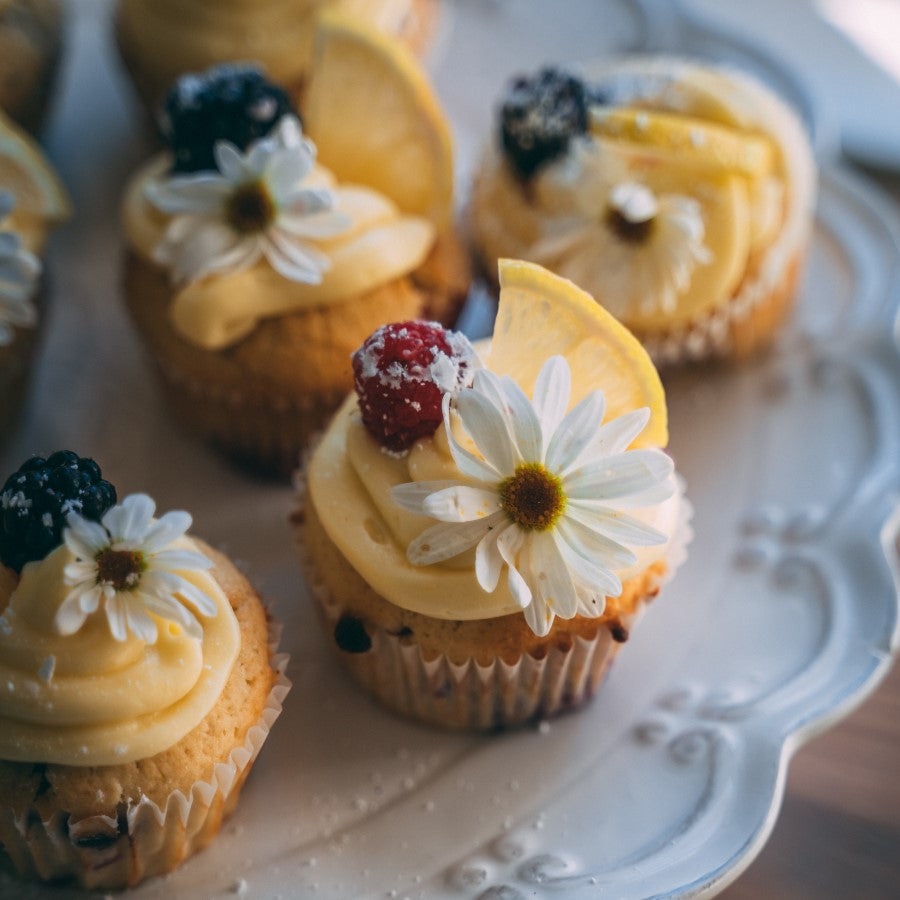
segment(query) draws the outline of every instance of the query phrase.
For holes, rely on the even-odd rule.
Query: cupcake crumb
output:
[[[240,878],[231,885],[231,893],[242,896],[248,893],[248,884],[245,878]]]
[[[549,721],[543,719],[538,726],[538,730],[541,735],[546,735],[550,733],[551,727]]]

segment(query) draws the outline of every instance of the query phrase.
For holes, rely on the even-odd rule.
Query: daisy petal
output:
[[[106,512],[102,519],[102,524],[109,532],[114,543],[137,544],[142,540],[149,527],[155,508],[155,502],[147,494],[132,494],[125,498],[121,505],[115,506]]]
[[[511,423],[515,448],[518,457],[517,462],[543,462],[543,437],[540,422],[534,408],[518,384],[508,376],[504,376],[500,379],[501,387]]]
[[[229,181],[217,174],[204,173],[199,175],[177,176],[162,182],[151,182],[146,185],[144,193],[148,201],[159,210],[169,215],[190,214],[214,214],[220,211],[231,189]]]
[[[621,580],[599,557],[592,554],[591,549],[577,532],[567,523],[563,523],[559,528],[556,535],[558,548],[575,580],[587,588],[607,596],[618,596],[622,590]]]
[[[392,500],[398,505],[411,512],[424,515],[423,503],[430,495],[438,491],[457,486],[458,482],[450,480],[438,480],[440,481],[410,482],[394,486],[391,490]]]
[[[130,596],[125,603],[125,613],[127,626],[133,635],[148,644],[155,644],[158,636],[157,626],[151,617],[147,614],[136,596]]]
[[[176,548],[176,549],[158,551],[152,557],[152,564],[154,568],[162,568],[172,571],[204,571],[212,568],[212,562],[205,556],[199,553]]]
[[[236,183],[253,174],[252,169],[244,163],[244,158],[236,146],[227,141],[221,140],[215,143],[213,152],[218,171],[232,184]]]
[[[664,543],[668,540],[667,535],[638,519],[620,511],[588,501],[570,499],[568,508],[577,507],[585,514],[593,517],[593,529],[621,543],[637,546],[652,546]]]
[[[571,376],[570,369],[564,358],[558,355],[548,359],[542,367],[535,382],[532,402],[540,422],[545,442],[555,432],[569,405],[571,389]]]
[[[650,416],[650,410],[645,407],[625,414],[604,424],[596,431],[592,440],[587,443],[576,459],[567,464],[567,471],[573,470],[578,466],[588,461],[617,454],[624,451],[643,430]]]
[[[180,538],[188,531],[192,523],[192,518],[190,514],[184,511],[170,511],[163,515],[149,527],[142,539],[142,548],[148,553],[153,554]]]
[[[351,219],[344,213],[337,211],[330,211],[298,215],[290,211],[285,211],[278,217],[278,225],[280,229],[297,237],[321,240],[332,238],[348,230],[352,223]]]
[[[108,546],[110,542],[110,537],[105,528],[96,522],[85,519],[76,513],[69,513],[67,519],[68,527],[63,530],[63,538],[67,547],[77,559],[86,560],[92,560],[96,553]]]
[[[76,633],[84,623],[88,614],[82,607],[83,593],[77,588],[68,594],[58,608],[54,621],[57,632],[65,636]]]
[[[565,518],[557,526],[569,545],[585,559],[610,569],[621,569],[636,563],[636,556],[629,548],[593,530],[593,517],[581,518],[580,511],[569,509]]]
[[[625,452],[603,459],[597,463],[585,466],[564,478],[564,489],[567,496],[573,499],[606,499],[623,497],[646,490],[667,479],[673,473],[674,465],[670,457],[656,449],[639,449]]]
[[[429,528],[410,543],[407,549],[407,557],[413,565],[422,566],[428,565],[454,557],[476,545],[492,526],[489,518],[470,522],[449,524],[443,523]]]
[[[491,593],[497,588],[504,561],[497,545],[499,537],[504,532],[500,520],[496,525],[492,526],[476,546],[475,570],[477,582],[486,591]]]
[[[107,597],[105,603],[105,609],[107,618],[111,633],[114,639],[121,642],[125,641],[127,637],[127,623],[123,599],[114,593],[112,597]]]
[[[531,539],[530,554],[530,576],[529,581],[533,594],[539,595],[545,607],[564,619],[570,619],[575,615],[577,607],[577,595],[565,561],[558,548],[553,532],[545,531],[534,534]]]
[[[527,549],[522,531],[517,526],[510,526],[498,536],[497,548],[501,556],[508,567],[508,584],[514,600],[521,608],[526,609],[532,601],[532,594],[531,589],[522,575],[519,566],[527,563]]]
[[[578,614],[590,618],[596,618],[603,614],[606,606],[606,596],[603,592],[592,589],[583,583],[576,577],[576,592],[578,599]]]
[[[476,480],[489,483],[496,483],[500,477],[499,473],[485,461],[480,459],[461,446],[454,435],[450,416],[450,411],[452,396],[448,393],[443,396],[442,406],[445,431],[452,457],[457,467],[463,475]]]
[[[482,519],[501,510],[497,492],[461,485],[457,485],[436,492],[427,497],[423,504],[423,510],[426,516],[445,522],[468,522]]]
[[[172,600],[167,600],[154,595],[144,594],[143,600],[148,610],[164,620],[175,622],[183,628],[186,633],[192,637],[198,638],[202,636],[202,627],[192,613],[181,604]]]
[[[601,391],[595,391],[590,393],[571,410],[565,416],[554,433],[547,451],[546,464],[551,471],[561,473],[570,468],[581,456],[585,448],[593,442],[602,422],[606,402]]]
[[[512,474],[517,461],[514,448],[502,414],[487,397],[475,390],[468,390],[460,392],[456,401],[456,407],[463,427],[485,460],[495,471],[504,475]]]

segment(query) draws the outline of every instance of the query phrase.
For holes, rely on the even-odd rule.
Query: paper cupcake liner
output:
[[[577,708],[592,697],[621,646],[604,622],[598,621],[595,636],[588,638],[576,636],[571,642],[549,645],[544,655],[538,657],[525,653],[511,663],[499,657],[482,666],[474,657],[457,664],[443,653],[428,659],[417,644],[367,621],[367,631],[372,647],[363,654],[340,653],[341,664],[364,690],[395,713],[435,726],[460,730],[489,731],[521,726]],[[315,564],[301,543],[300,551],[309,591],[328,633],[332,632],[345,609],[341,598],[334,596],[316,575]],[[694,509],[684,496],[684,483],[679,477],[682,500],[679,524],[666,556],[666,570],[655,587],[667,582],[686,559],[687,547],[693,535],[690,523]],[[630,630],[656,592],[652,585],[632,615],[621,617],[621,624]]]
[[[0,842],[21,877],[49,881],[69,878],[90,889],[116,889],[133,885],[146,878],[173,870],[186,858],[208,845],[217,833],[223,820],[236,805],[240,790],[279,713],[291,683],[285,674],[289,656],[277,651],[282,626],[270,622],[269,635],[270,662],[277,675],[259,721],[249,729],[243,742],[232,750],[225,761],[216,764],[209,779],[195,782],[187,794],[173,790],[163,807],[144,797],[137,804],[123,805],[115,818],[103,815],[74,820],[61,810],[46,821],[33,806],[17,816],[8,808],[0,809]]]
[[[671,365],[714,358],[746,358],[770,342],[795,303],[805,250],[805,244],[778,270],[780,276],[748,281],[730,301],[676,329],[671,329],[660,335],[638,333],[639,338],[653,360],[658,366]]]

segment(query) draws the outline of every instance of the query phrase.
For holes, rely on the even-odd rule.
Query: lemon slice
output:
[[[0,189],[11,191],[15,198],[14,214],[37,218],[50,222],[62,222],[71,216],[71,205],[66,191],[58,177],[45,159],[38,145],[0,111]]]
[[[606,397],[606,420],[645,406],[650,409],[650,420],[633,445],[665,447],[668,439],[665,394],[657,372],[647,352],[628,330],[576,285],[535,264],[520,261],[499,260],[500,299],[489,356],[489,367],[498,374],[509,374],[530,397],[541,366],[549,355],[559,354],[566,358],[572,373],[572,406],[593,390],[601,389]]]
[[[775,155],[771,142],[765,137],[739,132],[731,128],[691,117],[634,108],[595,107],[591,111],[591,129],[595,135],[649,145],[678,154],[680,164],[701,166],[707,174],[740,174],[754,179],[762,177],[773,170]]]
[[[449,125],[426,75],[417,60],[403,44],[374,30],[334,14],[324,14],[318,19],[310,82],[301,108],[306,131],[317,145],[321,162],[333,171],[341,181],[361,183],[384,193],[404,212],[429,218],[441,228],[451,224],[453,207],[453,152]]]

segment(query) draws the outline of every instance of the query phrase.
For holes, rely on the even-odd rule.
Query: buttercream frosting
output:
[[[695,177],[667,178],[663,173],[664,162],[654,146],[612,140],[596,133],[571,141],[570,151],[542,168],[525,189],[496,146],[487,148],[472,198],[472,220],[478,246],[488,260],[508,256],[534,260],[575,281],[646,337],[660,330],[692,328],[705,316],[718,315],[723,308],[743,317],[756,300],[779,283],[807,237],[815,192],[815,167],[807,139],[796,116],[777,97],[740,72],[701,66],[671,57],[631,57],[586,67],[585,80],[598,87],[608,108],[627,107],[687,115],[770,141],[773,149],[771,171],[753,179],[699,169]],[[646,175],[659,196],[680,195],[695,206],[687,225],[679,226],[687,239],[667,282],[677,288],[678,303],[647,304],[641,284],[647,280],[647,262],[634,255],[636,244],[609,239],[598,249],[597,241],[582,240],[589,229],[596,235],[610,196],[621,183],[642,182]],[[631,303],[623,301],[624,257],[634,258]],[[722,250],[714,265],[702,234],[722,236],[725,227],[728,237],[715,242]],[[606,173],[600,186],[590,187],[599,177],[596,165],[585,171],[584,162],[592,156],[603,157]],[[608,199],[589,212],[584,204],[599,191]],[[662,263],[669,264],[671,241],[658,254]],[[583,154],[584,143],[592,144],[593,154]],[[703,229],[697,227],[695,211],[701,214]],[[559,233],[566,233],[569,239],[560,243]],[[699,133],[693,143],[703,144]]]
[[[327,188],[335,194],[335,211],[347,217],[349,226],[337,236],[316,242],[318,249],[331,260],[319,283],[307,284],[286,279],[263,260],[242,271],[203,278],[175,290],[170,313],[174,327],[187,340],[205,349],[222,349],[250,333],[261,318],[340,303],[412,272],[425,261],[437,237],[434,225],[424,218],[402,214],[386,196],[361,185],[339,184],[327,169],[317,164],[308,177],[311,187]],[[169,156],[162,153],[137,172],[127,188],[122,214],[129,244],[143,259],[155,264],[154,252],[163,240],[169,218],[151,205],[146,196],[148,185],[162,181],[170,168]]]
[[[25,565],[18,582],[8,569],[0,572],[0,759],[82,766],[120,764],[147,758],[174,745],[200,722],[217,701],[241,646],[238,624],[227,598],[209,571],[182,571],[177,574],[215,604],[216,616],[197,615],[203,625],[201,638],[192,637],[174,622],[157,618],[158,638],[152,646],[130,633],[122,640],[114,639],[102,609],[89,616],[76,634],[60,635],[56,622],[57,613],[70,590],[63,572],[75,560],[65,543],[42,560]],[[197,544],[185,536],[172,545],[177,549],[197,553]]]
[[[308,477],[310,496],[325,531],[356,571],[381,595],[397,606],[440,619],[465,620],[483,619],[522,612],[504,580],[491,594],[481,588],[474,572],[474,550],[434,566],[420,567],[409,561],[406,551],[409,543],[434,521],[401,508],[391,496],[391,489],[400,484],[460,478],[442,425],[433,437],[419,441],[405,457],[386,454],[362,426],[355,396],[350,396],[339,411],[310,462]],[[673,496],[657,505],[629,512],[644,523],[670,536],[676,531],[681,496],[672,477]],[[669,542],[657,546],[636,548],[636,562],[616,572],[621,579],[630,578],[657,560],[665,560]]]

